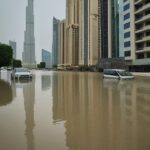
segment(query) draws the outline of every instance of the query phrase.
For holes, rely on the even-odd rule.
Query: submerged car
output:
[[[11,75],[11,79],[32,79],[32,74],[30,70],[26,68],[16,68],[12,71]]]
[[[105,78],[109,78],[122,79],[134,79],[134,76],[129,72],[125,70],[117,69],[104,69],[104,73],[103,77]]]

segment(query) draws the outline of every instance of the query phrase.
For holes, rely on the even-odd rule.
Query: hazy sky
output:
[[[64,19],[65,17],[65,6],[66,0],[34,0],[34,7],[35,27],[35,40],[36,56],[37,62],[41,61],[41,48],[51,51],[52,47],[52,20],[53,16],[54,16],[59,19]],[[27,1],[29,0],[0,0],[0,42],[8,44],[10,39],[17,42],[17,56],[19,59],[22,58],[23,45],[24,41],[25,21]]]

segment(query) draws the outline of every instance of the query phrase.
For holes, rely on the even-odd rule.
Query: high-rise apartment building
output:
[[[119,57],[119,5],[117,0],[108,0],[108,58],[115,58]]]
[[[79,18],[79,65],[82,66],[85,64],[84,59],[84,53],[85,55],[84,50],[85,36],[84,38],[85,31],[85,27],[84,29],[85,25],[84,27],[85,23],[85,18],[86,20],[85,15],[85,0],[80,0],[79,3],[79,15],[80,13]],[[87,8],[89,7],[86,7],[86,10],[88,10]],[[87,2],[88,4],[88,1]]]
[[[58,55],[59,41],[59,28],[60,20],[59,20],[54,17],[53,20],[53,36],[52,51],[52,64],[54,65],[58,65]]]
[[[89,0],[83,0],[84,3],[82,4],[83,6],[83,15],[84,17],[83,28],[82,32],[83,30],[83,40],[84,38],[83,43],[83,53],[84,57],[83,55],[84,61],[84,65],[86,65],[87,67],[88,63],[88,57],[89,59],[88,54],[88,44],[89,46],[88,42],[89,28],[89,24],[88,20],[89,16],[88,18],[89,14],[89,10],[88,12],[89,4]]]
[[[148,0],[134,0],[134,10],[135,26],[134,24],[135,30],[135,51],[133,57],[134,58],[135,56],[135,62],[134,60],[133,65],[150,65],[150,1]]]
[[[123,31],[122,33],[124,49],[124,55],[126,60],[129,66],[130,65],[136,69],[141,67],[143,71],[146,67],[144,66],[150,65],[150,1],[148,0],[124,0],[122,3],[122,13],[119,14],[122,14],[123,22]]]
[[[27,67],[32,68],[36,67],[35,51],[35,44],[34,29],[34,7],[33,0],[28,0],[28,6],[26,8],[26,29],[24,35],[24,50],[22,55],[23,61],[23,65]]]
[[[109,38],[108,29],[108,0],[99,0],[98,7],[99,5],[99,10],[98,8],[99,12],[99,49],[100,47],[99,52],[99,58],[108,58],[108,46],[109,48],[108,41],[108,36]]]
[[[123,47],[124,54],[124,58],[125,56],[126,61],[128,64],[132,64],[132,61],[135,60],[135,37],[134,32],[135,34],[135,29],[134,24],[135,26],[134,11],[134,0],[128,1],[130,0],[126,0],[122,1],[120,0],[119,3],[120,3],[120,7],[122,7],[119,12],[120,18],[120,23],[122,20],[122,24],[120,24],[120,50],[123,51],[121,50]]]
[[[9,45],[12,47],[13,51],[13,59],[17,59],[17,54],[16,45],[17,45],[15,41],[9,41]]]
[[[88,5],[88,65],[96,65],[98,61],[99,48],[98,43],[98,39],[99,35],[98,30],[98,22],[99,18],[98,9],[98,0],[89,0]]]
[[[99,41],[100,54],[99,55],[100,58],[115,58],[119,57],[119,4],[117,0],[99,0],[98,6],[99,6]]]
[[[58,45],[58,64],[60,65],[64,65],[66,62],[67,53],[66,50],[66,22],[67,21],[63,20],[61,22],[60,20],[59,29],[59,35],[58,40],[59,38]]]
[[[79,21],[79,65],[84,65],[88,66],[92,65],[92,66],[97,64],[98,60],[99,47],[98,38],[98,22],[99,18],[98,9],[98,0],[80,0],[79,6],[80,10]]]
[[[70,65],[78,65],[79,63],[79,0],[67,0],[66,3],[66,50],[68,55],[67,58],[67,63],[65,64]]]
[[[111,42],[111,46],[110,48],[112,52],[111,55],[112,58],[118,58],[119,56],[119,7],[118,0],[111,0],[111,2],[107,5],[112,6],[108,8],[111,10],[108,12],[111,12],[107,15],[109,15],[109,25],[111,25],[110,28],[111,34],[111,38],[109,35],[110,39],[109,39]]]
[[[124,57],[124,43],[123,45],[124,41],[123,33],[124,31],[124,23],[123,12],[124,14],[123,8],[124,2],[122,0],[118,0],[119,6],[119,57]]]

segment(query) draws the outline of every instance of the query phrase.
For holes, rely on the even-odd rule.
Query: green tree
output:
[[[0,67],[6,66],[10,66],[12,61],[12,57],[13,51],[11,47],[11,46],[4,44],[0,44]]]
[[[36,66],[40,69],[42,69],[46,67],[46,63],[44,62],[39,62],[41,63]]]
[[[37,68],[41,69],[39,68],[41,68],[40,64],[37,64]]]
[[[14,58],[13,63],[13,67],[22,67],[22,63],[21,60],[15,60]]]
[[[53,68],[57,68],[57,65],[53,65]]]
[[[46,63],[44,62],[40,62],[40,64],[41,68],[45,68],[46,67]]]

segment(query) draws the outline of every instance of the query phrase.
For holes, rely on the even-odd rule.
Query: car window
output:
[[[25,68],[17,68],[16,67],[15,72],[29,72],[29,70]]]
[[[129,72],[125,71],[119,71],[118,73],[122,76],[131,76],[133,75]]]

